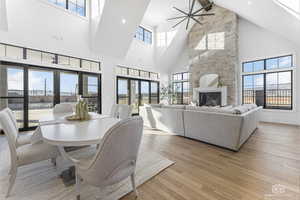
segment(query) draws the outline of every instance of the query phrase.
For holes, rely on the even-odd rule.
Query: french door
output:
[[[26,130],[35,128],[38,124],[38,120],[50,114],[55,104],[64,103],[64,102],[73,103],[77,102],[77,96],[80,95],[88,102],[89,111],[94,112],[101,113],[101,75],[99,74],[81,72],[71,71],[65,71],[56,69],[16,64],[5,62],[0,62],[0,110],[1,110],[7,107],[13,111],[17,119],[20,130]]]
[[[131,106],[132,108],[132,114],[135,115],[139,114],[139,106],[152,103],[155,104],[159,103],[159,83],[160,82],[147,80],[130,78],[126,77],[117,77],[117,104],[127,104]]]

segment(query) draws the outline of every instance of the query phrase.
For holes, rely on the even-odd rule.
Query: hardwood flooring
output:
[[[219,200],[300,200],[300,128],[295,126],[272,124],[263,123],[242,148],[238,153],[210,145],[177,136],[171,136],[159,131],[145,130],[145,134],[142,144],[143,148],[149,148],[176,162],[173,166],[170,167],[154,178],[139,187],[139,195],[138,199],[145,200]],[[121,199],[126,200],[134,199],[133,195],[130,194]]]

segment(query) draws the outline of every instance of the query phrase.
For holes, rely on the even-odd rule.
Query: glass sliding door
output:
[[[129,104],[129,88],[128,81],[129,83],[128,79],[118,78],[117,83],[117,103],[120,104]]]
[[[159,82],[157,81],[152,81],[140,79],[131,78],[123,77],[117,77],[117,103],[120,104],[126,104],[131,106],[132,108],[132,114],[135,115],[139,114],[139,106],[143,106],[145,104],[158,104],[159,102]]]
[[[131,100],[130,104],[132,107],[132,114],[138,114],[139,112],[139,94],[140,88],[139,81],[137,80],[130,80],[130,86],[131,84],[130,91],[130,102]]]
[[[82,87],[82,96],[88,103],[89,112],[100,112],[100,102],[99,104],[100,96],[99,92],[100,84],[99,86],[100,81],[99,80],[99,76],[96,75],[84,74],[82,76],[82,82],[83,80]]]
[[[151,82],[151,104],[158,104],[159,102],[159,86],[158,82]]]
[[[77,101],[78,92],[79,88],[79,80],[78,75],[77,73],[67,72],[60,72],[60,103],[76,103]]]
[[[29,104],[28,108],[29,110],[28,115],[29,113],[29,127],[33,127],[38,125],[38,120],[51,114],[52,113],[52,109],[54,105],[54,72],[40,69],[29,69],[28,72],[28,81],[29,91],[28,89]]]
[[[24,79],[25,73],[23,67],[3,65],[1,66],[0,67],[0,110],[1,110],[8,107],[9,108],[13,111],[17,119],[18,124],[19,128],[23,128],[25,127],[25,123],[24,116],[25,116],[24,109],[24,101],[25,97],[24,88]]]
[[[141,81],[141,106],[143,106],[145,104],[149,104],[150,102],[150,82],[148,81]]]
[[[181,84],[183,84],[182,88],[183,90],[183,104],[184,104],[188,105],[190,102],[190,97],[189,93],[190,83],[188,82],[184,82]]]

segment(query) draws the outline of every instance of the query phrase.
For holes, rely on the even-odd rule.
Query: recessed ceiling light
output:
[[[252,1],[248,1],[248,5],[252,5]]]
[[[122,18],[124,19],[121,20],[122,24],[126,24],[126,19]]]

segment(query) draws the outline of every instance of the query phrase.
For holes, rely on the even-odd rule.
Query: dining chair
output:
[[[132,110],[131,106],[123,104],[119,104],[119,116],[117,116],[121,119],[126,119],[130,117],[131,117],[132,111]]]
[[[7,197],[9,196],[15,182],[18,168],[22,166],[31,164],[46,160],[55,159],[60,155],[57,147],[49,145],[43,142],[36,144],[28,144],[19,146],[17,140],[18,136],[18,132],[15,126],[13,121],[5,109],[0,112],[0,122],[5,134],[7,139],[10,152],[11,161],[10,172],[9,184],[6,196]]]
[[[7,113],[14,126],[14,127],[18,134],[17,136],[16,143],[17,147],[24,145],[29,144],[31,143],[31,139],[33,134],[29,133],[28,134],[20,135],[18,129],[19,129],[17,121],[15,116],[13,112],[10,108],[6,108],[2,110]]]
[[[73,105],[69,103],[63,103],[59,104],[56,104],[54,108],[53,109],[53,113],[57,114],[72,113],[73,111]]]
[[[119,108],[118,104],[113,104],[115,105],[112,105],[110,113],[110,117],[114,118],[118,118],[118,114],[119,116],[118,112],[118,108]]]
[[[143,132],[143,119],[140,117],[131,117],[119,122],[108,130],[101,141],[100,147],[92,158],[87,158],[79,160],[73,158],[69,158],[75,163],[76,175],[76,191],[77,199],[80,200],[80,187],[82,180],[88,184],[100,188],[100,189],[120,182],[130,177],[130,178],[134,193],[137,197],[138,193],[137,192],[135,178],[135,172],[138,153]]]

